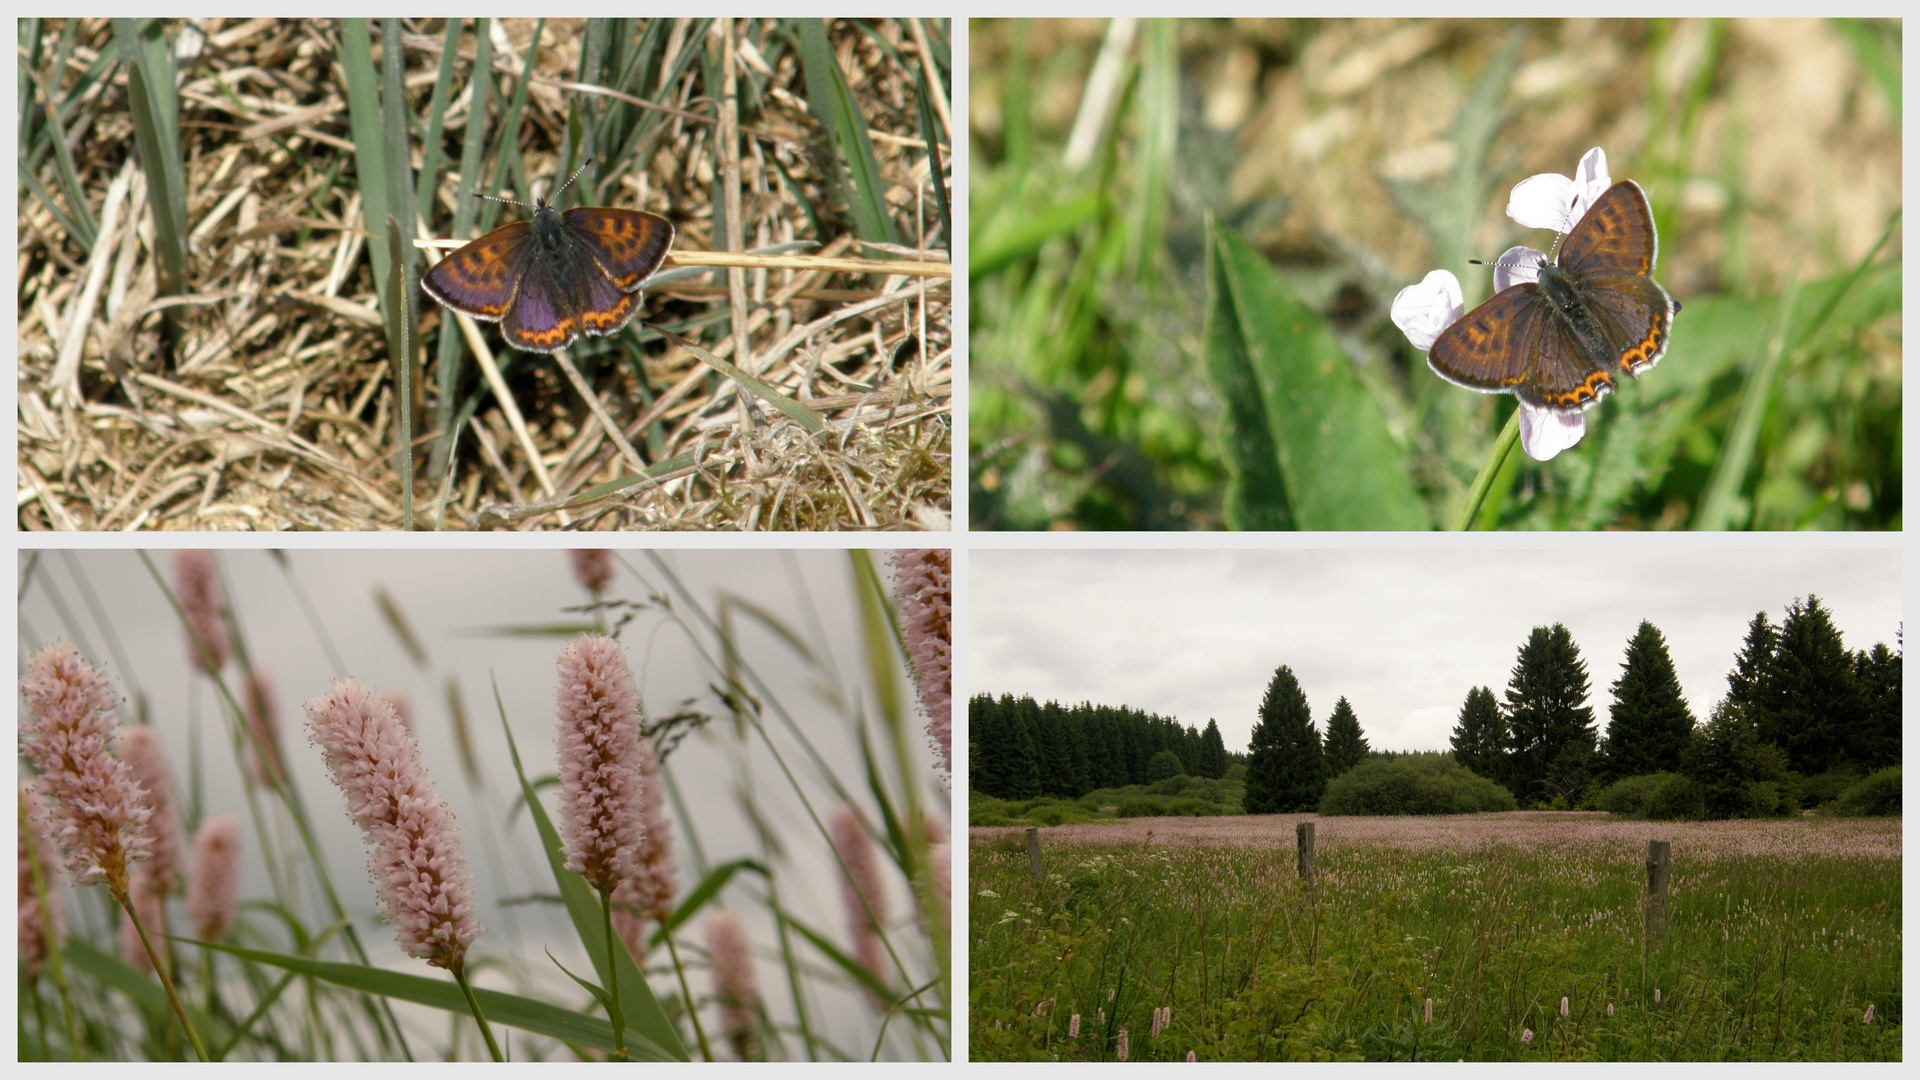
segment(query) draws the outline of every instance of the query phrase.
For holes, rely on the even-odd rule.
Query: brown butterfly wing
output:
[[[527,274],[523,278],[518,294],[501,326],[502,334],[513,347],[528,352],[552,353],[568,347],[579,336],[581,325],[574,298],[568,296],[553,274]]]
[[[1602,276],[1651,276],[1657,260],[1657,234],[1650,205],[1642,189],[1630,179],[1614,184],[1593,203],[1565,241],[1557,259],[1558,267],[1584,284],[1587,278]]]
[[[1535,283],[1522,283],[1505,289],[1446,328],[1428,351],[1429,368],[1450,383],[1481,392],[1503,392],[1521,385],[1527,376],[1528,356],[1525,341],[1544,314]]]
[[[635,292],[660,266],[670,250],[675,234],[674,226],[663,217],[645,212],[603,207],[581,207],[566,211],[564,218],[569,231],[584,245],[615,287],[625,294]]]
[[[449,308],[480,320],[499,321],[512,307],[527,265],[526,245],[531,237],[527,222],[516,222],[497,229],[446,256],[421,278],[422,287],[433,299]]]

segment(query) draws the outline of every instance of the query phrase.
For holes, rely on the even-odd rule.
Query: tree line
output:
[[[1204,730],[1137,709],[1083,703],[1067,707],[1051,700],[1043,704],[1028,696],[980,694],[969,700],[969,785],[973,792],[1010,801],[1045,796],[1072,799],[1098,789],[1150,783],[1179,774],[1220,780],[1242,756],[1228,752],[1216,723],[1210,719]]]
[[[1606,738],[1597,733],[1586,665],[1564,624],[1535,627],[1520,648],[1502,700],[1486,685],[1468,691],[1450,741],[1454,759],[1474,773],[1506,787],[1524,805],[1570,807],[1614,781],[1657,773],[1683,775],[1698,786],[1704,817],[1762,816],[1797,810],[1811,778],[1858,774],[1900,763],[1901,655],[1880,642],[1868,650],[1849,651],[1817,596],[1792,602],[1777,628],[1763,611],[1755,616],[1728,679],[1729,691],[1705,723],[1697,723],[1684,699],[1661,631],[1644,619],[1628,644],[1621,674],[1610,686],[1613,696]],[[1365,741],[1345,697],[1336,704],[1324,740],[1313,726],[1308,703],[1289,667],[1281,666],[1271,678],[1250,743],[1243,807],[1250,813],[1311,811],[1317,807],[1328,781],[1366,757]]]

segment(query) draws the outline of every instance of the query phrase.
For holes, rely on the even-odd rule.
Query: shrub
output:
[[[1185,772],[1185,767],[1176,753],[1162,750],[1149,760],[1147,772],[1149,784],[1169,779]]]
[[[1224,777],[1226,781],[1237,783],[1244,783],[1246,772],[1246,766],[1242,763],[1235,763],[1228,768]]]
[[[1444,753],[1401,755],[1390,760],[1375,758],[1364,762],[1331,781],[1317,811],[1323,815],[1449,814],[1514,810],[1517,804],[1511,794],[1503,788],[1470,772]]]
[[[1705,797],[1700,785],[1685,776],[1674,774],[1664,774],[1660,781],[1652,790],[1643,809],[1643,816],[1650,820],[1695,820],[1705,817]]]
[[[1833,802],[1863,779],[1863,774],[1858,768],[1848,764],[1808,778],[1802,782],[1800,794],[1804,806],[1811,808]]]
[[[1676,774],[1665,772],[1657,772],[1622,779],[1604,788],[1595,799],[1595,808],[1614,814],[1627,817],[1641,817],[1655,789]]]
[[[1851,816],[1898,816],[1902,813],[1901,769],[1896,766],[1876,771],[1845,790],[1834,803],[1835,812]]]
[[[1153,794],[1164,796],[1175,796],[1186,792],[1195,782],[1194,778],[1182,773],[1158,781],[1149,785],[1147,790]]]

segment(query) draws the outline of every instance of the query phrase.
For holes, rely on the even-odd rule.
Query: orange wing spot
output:
[[[533,332],[523,328],[513,331],[508,335],[528,349],[536,351],[553,351],[563,347],[577,336],[576,323],[571,319],[560,320],[552,329],[542,332]]]
[[[1551,407],[1564,409],[1577,407],[1584,410],[1592,405],[1613,388],[1613,379],[1610,373],[1603,371],[1592,372],[1580,385],[1563,393],[1542,395],[1545,404]]]
[[[1660,357],[1666,346],[1669,325],[1666,320],[1656,319],[1644,339],[1621,354],[1620,363],[1623,368],[1635,376],[1652,366]]]
[[[582,314],[581,322],[584,332],[598,336],[604,336],[615,332],[625,324],[638,301],[638,294],[623,294],[620,303],[612,308],[602,311],[589,311]]]

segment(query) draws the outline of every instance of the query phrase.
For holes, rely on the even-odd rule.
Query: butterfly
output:
[[[548,199],[539,199],[530,220],[508,224],[452,252],[423,276],[421,286],[438,303],[479,320],[498,321],[507,343],[522,351],[552,353],[567,348],[581,335],[608,337],[619,332],[640,308],[642,283],[660,267],[671,247],[676,229],[667,219],[651,213],[613,208],[579,207],[559,213]]]
[[[1482,392],[1512,391],[1521,401],[1534,407],[1564,412],[1584,411],[1612,389],[1620,371],[1637,377],[1664,356],[1678,304],[1652,279],[1659,246],[1650,204],[1640,186],[1627,179],[1603,191],[1569,233],[1552,263],[1538,252],[1522,251],[1537,261],[1537,279],[1524,280],[1530,272],[1526,261],[1517,266],[1521,281],[1506,288],[1440,332],[1428,353],[1429,366],[1448,382]]]

